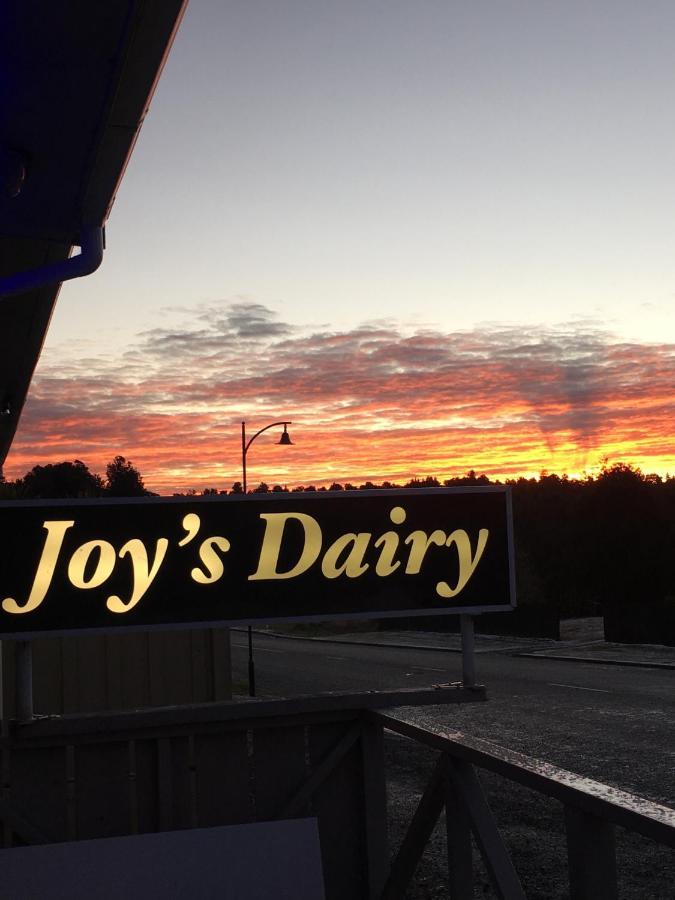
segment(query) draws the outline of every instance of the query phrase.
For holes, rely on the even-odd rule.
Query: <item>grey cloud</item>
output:
[[[190,318],[186,310],[171,311],[181,322],[142,332],[121,359],[92,357],[90,345],[84,357],[47,354],[40,364],[19,434],[34,444],[36,435],[53,429],[82,429],[88,440],[118,430],[141,442],[145,433],[174,446],[177,434],[187,433],[206,447],[216,429],[253,409],[258,415],[292,409],[305,410],[310,418],[357,430],[385,422],[387,429],[418,429],[423,420],[437,437],[451,416],[463,434],[516,427],[543,435],[551,449],[570,432],[580,448],[591,448],[607,430],[642,418],[647,401],[671,427],[674,415],[675,354],[673,346],[620,343],[600,327],[584,322],[537,329],[490,324],[469,330],[448,333],[428,328],[412,332],[389,322],[367,323],[346,331],[326,329],[305,333],[281,321],[261,303],[201,306]]]

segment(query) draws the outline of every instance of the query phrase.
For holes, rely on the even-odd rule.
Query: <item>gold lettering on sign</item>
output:
[[[131,598],[125,603],[119,596],[113,595],[107,598],[106,605],[111,612],[118,613],[125,613],[134,607],[144,595],[157,574],[165,556],[168,546],[168,540],[164,538],[159,538],[156,544],[155,557],[150,567],[147,551],[142,541],[138,539],[133,539],[127,542],[119,551],[119,558],[129,555],[131,559],[133,574],[133,584]]]
[[[98,587],[106,581],[113,572],[116,561],[116,555],[114,547],[109,542],[101,540],[93,540],[80,546],[72,555],[68,568],[68,578],[75,587],[82,589],[89,589]],[[99,553],[99,558],[94,571],[89,579],[85,580],[85,570],[91,556],[97,549]]]
[[[322,553],[323,535],[318,521],[311,516],[297,512],[284,513],[263,513],[259,516],[266,524],[257,570],[248,576],[249,580],[293,579],[304,574],[318,561]],[[401,535],[394,531],[386,531],[374,540],[372,532],[348,532],[336,537],[324,552],[320,564],[321,572],[325,578],[332,580],[342,576],[356,580],[369,570],[371,563],[367,558],[369,552],[378,553],[375,563],[375,574],[380,577],[388,577],[404,564],[396,557],[401,549]],[[470,535],[464,529],[455,529],[449,535],[441,529],[435,529],[431,533],[421,530],[412,530],[402,542],[409,549],[404,571],[405,575],[418,575],[423,569],[431,548],[447,548],[457,553],[457,581],[453,587],[446,581],[439,581],[435,588],[437,595],[445,599],[454,598],[465,588],[482,558],[489,536],[489,529],[480,529],[476,549],[473,553]],[[303,535],[301,549],[296,551],[295,563],[285,571],[278,571],[286,524],[291,521],[301,524]],[[389,517],[394,525],[403,525],[408,515],[403,507],[397,506],[390,510]],[[218,561],[217,569],[208,568],[209,583],[222,575],[222,563],[213,550],[213,559]],[[192,577],[199,581],[208,576],[197,568]],[[292,548],[296,542],[289,538]]]
[[[196,567],[191,570],[191,576],[194,581],[200,584],[211,584],[219,580],[222,576],[224,572],[224,566],[222,560],[214,548],[216,547],[223,552],[228,552],[231,546],[229,540],[223,537],[214,536],[205,540],[201,545],[199,549],[199,553],[200,559],[204,566],[206,571]]]
[[[441,529],[400,531],[408,516],[403,506],[392,506],[388,516],[395,529],[377,533],[353,530],[340,533],[331,530],[324,550],[324,534],[317,518],[301,512],[268,512],[260,514],[264,529],[256,571],[247,576],[250,581],[294,580],[313,568],[329,581],[341,578],[357,580],[369,572],[378,578],[386,578],[398,571],[399,577],[425,574],[424,583],[435,582],[435,594],[445,600],[456,598],[466,587],[484,556],[489,537],[488,528],[479,529],[475,546],[467,530],[458,527],[448,533]],[[169,540],[163,537],[146,543],[137,537],[127,540],[119,550],[107,539],[90,539],[80,545],[68,531],[75,525],[75,520],[47,520],[42,523],[45,534],[27,600],[5,597],[1,602],[2,611],[15,615],[33,612],[43,603],[53,585],[55,595],[64,585],[65,577],[77,590],[93,590],[111,581],[103,596],[116,589],[130,596],[109,595],[104,603],[113,614],[124,614],[135,608],[150,590],[167,558]],[[176,553],[186,565],[180,574],[201,585],[212,585],[225,576],[225,555],[231,552],[231,542],[223,536],[212,535],[200,538],[188,551],[181,550]],[[176,535],[172,547],[186,548],[197,537],[202,524],[199,516],[193,512],[182,516],[183,537]],[[435,580],[445,574],[445,580]]]
[[[459,574],[457,583],[454,589],[449,587],[448,582],[440,581],[435,588],[439,596],[448,599],[453,597],[460,593],[472,575],[481,558],[486,546],[489,534],[488,529],[480,529],[475,555],[472,558],[471,543],[466,531],[459,529],[451,533],[446,542],[448,548],[454,543],[457,549],[459,566]]]
[[[436,530],[429,536],[424,532],[420,530],[415,530],[403,541],[407,545],[411,545],[409,557],[405,570],[406,574],[419,574],[428,550],[432,545],[441,546],[445,545],[446,535],[442,530]]]
[[[257,571],[253,574],[248,576],[248,580],[292,579],[308,570],[318,558],[322,545],[322,533],[319,524],[313,517],[306,514],[290,512],[292,513],[263,513],[259,516],[266,522],[265,532],[261,549]],[[302,525],[304,536],[302,551],[295,565],[286,572],[277,572],[282,539],[286,522],[294,519]]]
[[[397,560],[393,560],[395,555],[398,550],[400,538],[396,532],[389,531],[382,534],[374,543],[374,547],[378,548],[382,547],[375,569],[377,575],[381,577],[385,577],[391,574],[398,569],[401,563]],[[406,517],[405,510],[401,507],[396,506],[390,512],[390,518],[393,523],[399,525],[405,521]]]
[[[363,558],[367,550],[372,534],[368,533],[349,533],[341,536],[328,548],[322,561],[321,569],[324,576],[329,579],[333,579],[345,573],[349,578],[355,578],[365,573],[369,567],[369,563],[364,563]],[[343,562],[337,563],[340,556],[345,550],[349,550]]]
[[[186,530],[186,535],[178,542],[178,546],[182,547],[188,544],[197,534],[200,528],[201,523],[198,515],[194,513],[187,513],[183,519],[182,526]]]
[[[15,599],[9,597],[2,600],[2,607],[5,612],[19,614],[30,612],[38,607],[44,599],[50,587],[66,531],[74,525],[74,520],[44,521],[43,526],[47,532],[45,543],[30,594],[25,605],[19,605]]]

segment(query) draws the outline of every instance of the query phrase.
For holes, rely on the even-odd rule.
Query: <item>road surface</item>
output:
[[[476,659],[478,680],[487,686],[488,702],[458,706],[434,706],[415,709],[414,716],[419,723],[475,735],[659,802],[675,806],[675,671],[513,656],[510,652],[480,653]],[[384,690],[461,680],[461,657],[459,653],[283,638],[255,633],[256,684],[258,697],[292,696],[330,691]],[[232,631],[233,677],[242,694],[246,692],[247,641],[245,632]]]

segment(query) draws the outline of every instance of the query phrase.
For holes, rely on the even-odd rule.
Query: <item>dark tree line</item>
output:
[[[518,607],[514,614],[489,614],[478,619],[480,629],[556,637],[560,618],[604,615],[607,639],[675,644],[675,477],[648,476],[631,466],[619,463],[604,468],[597,476],[577,480],[544,473],[537,479],[518,479],[507,482],[512,486],[515,540]],[[78,461],[36,467],[15,482],[0,481],[0,499],[149,495],[138,469],[118,455],[107,465],[105,480]],[[473,472],[441,482],[435,478],[413,479],[403,484],[366,482],[360,485],[333,483],[329,487],[297,486],[292,491],[326,491],[480,485],[493,484],[487,476]],[[260,484],[253,493],[288,492],[286,486]],[[426,624],[435,628],[454,627],[455,617],[440,618]],[[229,493],[242,494],[242,484],[236,481]],[[228,494],[213,487],[202,492],[206,495]]]
[[[643,474],[631,466],[617,464],[603,469],[596,478],[573,480],[547,474],[536,481],[520,479],[513,484],[514,520],[517,553],[516,570],[523,615],[559,618],[604,614],[607,639],[675,644],[675,479]]]
[[[133,497],[150,495],[145,488],[141,474],[130,461],[118,455],[106,466],[105,480],[99,475],[91,472],[81,460],[63,462],[34,467],[22,477],[13,482],[8,482],[0,477],[0,499],[26,499],[91,498],[104,496],[121,497]]]
[[[478,627],[486,630],[557,637],[560,619],[604,615],[607,640],[665,643],[675,644],[675,477],[648,475],[629,465],[619,463],[604,467],[598,475],[577,480],[546,473],[537,478],[509,480],[513,495],[518,607],[514,614],[490,614],[479,618]],[[297,486],[292,491],[336,491],[369,489],[485,485],[492,483],[487,476],[471,471],[465,475],[441,481],[433,477],[413,479],[403,484],[366,482],[360,485],[333,483],[329,487]],[[435,628],[456,627],[455,617],[439,617],[426,624]],[[252,492],[259,493],[287,491],[286,486],[261,484]],[[236,481],[230,493],[242,493],[242,484]],[[408,624],[420,628],[419,618]],[[206,493],[228,493],[212,489]]]

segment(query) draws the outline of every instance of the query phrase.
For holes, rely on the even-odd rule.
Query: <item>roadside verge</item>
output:
[[[614,644],[602,642],[561,642],[528,638],[493,636],[476,634],[475,654],[507,654],[514,657],[605,665],[675,670],[675,646]],[[285,640],[303,640],[334,644],[359,644],[365,646],[389,647],[410,650],[461,653],[460,635],[431,632],[360,632],[329,635],[323,634],[317,635],[299,634],[270,630],[254,629],[254,633]]]

